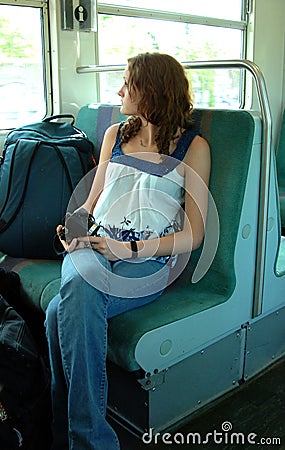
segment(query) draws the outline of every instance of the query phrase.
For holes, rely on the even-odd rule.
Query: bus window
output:
[[[45,75],[43,51],[43,7],[8,5],[0,4],[0,96],[1,100],[0,105],[0,129],[10,129],[30,122],[34,122],[42,119],[47,112],[45,86]]]
[[[140,52],[155,51],[169,53],[180,61],[223,59],[238,59],[244,57],[244,36],[246,29],[246,15],[242,8],[243,0],[236,0],[232,2],[221,0],[214,2],[207,0],[200,2],[188,0],[179,0],[175,2],[175,12],[173,12],[174,3],[161,0],[155,2],[155,10],[152,10],[154,2],[150,0],[110,0],[103,3],[98,2],[98,64],[106,65],[123,64],[128,57]],[[243,79],[241,71],[226,70],[191,70],[191,78],[195,95],[195,105],[202,107],[231,108],[238,108],[242,102],[242,87]],[[104,103],[117,103],[117,92],[122,80],[122,74],[110,72],[100,74],[100,101]],[[210,16],[199,16],[205,9]]]

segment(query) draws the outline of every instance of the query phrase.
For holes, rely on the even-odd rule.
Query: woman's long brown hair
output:
[[[193,106],[188,79],[181,64],[169,55],[157,53],[144,53],[128,59],[129,78],[128,83],[128,88],[131,96],[137,89],[141,97],[138,106],[139,113],[150,123],[156,125],[159,129],[155,141],[160,153],[168,155],[169,151],[170,141],[175,138],[179,127],[186,129],[190,129],[192,124],[191,117]],[[136,116],[130,116],[121,129],[121,138],[123,143],[127,142],[138,133],[142,124],[140,117]]]

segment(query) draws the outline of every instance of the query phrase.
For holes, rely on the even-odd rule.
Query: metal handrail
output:
[[[256,258],[256,268],[255,277],[254,296],[252,316],[255,317],[261,314],[262,310],[264,283],[265,261],[267,234],[267,224],[269,195],[270,173],[271,154],[272,142],[272,120],[267,91],[263,74],[256,64],[248,60],[217,60],[213,61],[199,61],[181,62],[185,69],[244,69],[249,71],[252,75],[254,80],[259,102],[263,126],[262,129],[262,142],[261,167],[258,218],[258,226]],[[123,71],[126,66],[120,65],[92,65],[77,67],[77,73],[95,73],[115,71]]]

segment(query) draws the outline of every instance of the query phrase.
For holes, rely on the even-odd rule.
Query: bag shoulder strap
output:
[[[0,232],[5,231],[13,221],[17,214],[23,202],[27,186],[31,164],[40,143],[35,141],[33,146],[30,140],[28,146],[23,138],[23,140],[18,140],[15,145],[5,148],[5,158],[1,168],[0,188],[1,192],[0,205]],[[24,153],[25,157],[21,157]]]
[[[57,114],[59,115],[55,115],[49,116],[43,119],[42,122],[48,122],[59,119],[67,119],[71,120],[71,125],[74,125],[75,121],[75,117],[71,114]]]

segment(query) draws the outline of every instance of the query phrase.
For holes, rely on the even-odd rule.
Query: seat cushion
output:
[[[40,309],[44,311],[53,297],[59,292],[61,275],[61,261],[57,260],[42,260],[18,258],[13,258],[2,253],[0,256],[0,266],[7,270],[12,270],[16,272],[20,275],[22,285],[30,301]]]

